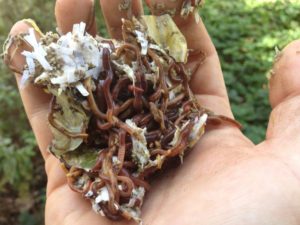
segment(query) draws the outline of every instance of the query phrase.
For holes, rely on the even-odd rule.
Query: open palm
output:
[[[185,157],[184,164],[175,169],[166,171],[153,181],[151,190],[148,194],[144,204],[142,217],[145,224],[163,225],[167,224],[178,225],[202,224],[217,225],[223,224],[284,225],[300,224],[300,97],[300,56],[298,52],[300,48],[300,42],[294,42],[285,49],[275,65],[274,74],[270,82],[270,100],[273,108],[265,141],[256,146],[243,135],[237,127],[223,125],[210,127],[191,153]],[[65,175],[59,164],[59,161],[46,151],[47,147],[51,140],[51,135],[47,123],[47,115],[50,96],[46,95],[40,89],[30,86],[20,91],[26,111],[45,161],[45,165],[48,178],[46,212],[45,225],[81,225],[130,224],[126,221],[116,222],[110,221],[94,213],[91,209],[90,203],[76,193],[72,192],[66,183]],[[185,20],[175,17],[175,21],[187,40],[189,49],[193,49],[189,57],[188,66],[193,69],[197,67],[191,81],[191,88],[196,95],[201,105],[221,115],[232,117],[231,111],[219,61],[216,51],[202,22],[196,23],[193,16]],[[95,36],[97,31],[93,11],[93,0],[57,0],[56,7],[56,16],[59,29],[64,33],[68,32],[74,24],[83,21],[89,25],[88,32]],[[121,17],[125,18],[131,14],[138,16],[142,13],[142,7],[139,0],[132,0],[132,12],[119,10],[120,0],[100,1],[109,32],[113,38],[121,38]],[[12,36],[26,32],[30,26],[22,21],[15,24],[11,31]],[[178,7],[182,1],[154,0],[148,4],[163,3],[168,7]],[[24,64],[24,58],[19,54],[12,61],[13,66],[21,70]],[[17,76],[18,83],[21,78]]]

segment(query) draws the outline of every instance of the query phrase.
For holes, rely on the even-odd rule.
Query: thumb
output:
[[[279,140],[283,142],[287,141],[289,145],[296,146],[300,146],[300,41],[295,41],[290,44],[277,56],[270,82],[270,102],[273,109],[270,118],[267,133],[267,140]],[[300,148],[298,148],[299,152]]]
[[[294,176],[299,177],[300,165],[299,161],[300,147],[300,56],[299,52],[300,48],[300,41],[294,41],[285,48],[278,56],[276,60],[272,76],[270,80],[270,102],[273,109],[270,116],[266,139],[265,143],[261,146],[267,147],[273,159],[281,161],[291,172]]]
[[[285,48],[277,58],[274,68],[273,74],[270,81],[270,101],[273,109],[270,118],[267,133],[267,139],[263,146],[267,147],[272,155],[279,159],[288,167],[289,167],[294,175],[299,176],[300,166],[300,113],[300,56],[299,52],[300,48],[300,41],[294,41]]]

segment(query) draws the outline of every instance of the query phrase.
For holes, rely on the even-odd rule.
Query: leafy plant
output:
[[[223,69],[226,83],[234,114],[238,120],[243,124],[245,134],[257,144],[264,139],[265,132],[267,125],[270,108],[268,100],[268,84],[267,75],[272,66],[273,60],[275,53],[275,47],[283,48],[288,43],[300,37],[300,1],[274,1],[271,3],[267,1],[240,0],[236,1],[229,1],[209,0],[201,12],[203,19],[216,47],[221,59]]]
[[[8,138],[8,137],[0,139],[0,165],[1,163],[0,171],[1,176],[2,174],[2,178],[0,181],[0,187],[3,187],[5,184],[16,185],[18,190],[21,195],[27,193],[28,193],[31,177],[33,167],[31,162],[31,158],[36,154],[33,150],[35,147],[34,136],[30,133],[23,135],[27,136],[23,138],[25,143],[22,143],[22,146],[19,146],[14,143],[12,143],[12,139]]]

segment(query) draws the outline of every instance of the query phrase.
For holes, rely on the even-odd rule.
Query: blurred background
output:
[[[220,56],[233,111],[237,120],[241,122],[244,127],[243,131],[253,142],[258,143],[264,139],[270,108],[268,101],[268,83],[267,76],[272,66],[273,59],[275,55],[275,48],[281,49],[291,41],[300,37],[300,0],[293,0],[207,0],[205,6],[200,13],[215,44]],[[0,225],[39,225],[44,224],[43,217],[44,211],[46,178],[42,159],[39,153],[32,133],[23,109],[13,75],[7,70],[2,61],[0,61],[0,201]],[[17,21],[23,18],[33,18],[44,31],[55,31],[55,25],[53,11],[55,0],[24,0],[20,1],[0,0],[0,43],[3,44],[12,25]],[[104,23],[99,10],[97,16],[99,31],[102,36],[107,36]]]

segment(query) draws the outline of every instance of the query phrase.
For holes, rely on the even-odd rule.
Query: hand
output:
[[[143,219],[145,224],[163,225],[167,224],[178,225],[190,225],[201,224],[218,225],[222,224],[243,225],[292,225],[300,224],[300,112],[300,54],[296,51],[300,50],[300,41],[292,43],[286,47],[276,63],[273,76],[270,81],[270,100],[273,110],[271,114],[265,141],[256,146],[243,135],[236,127],[225,125],[210,128],[202,138],[191,153],[184,158],[184,164],[176,169],[165,172],[160,178],[154,182],[143,207]],[[130,224],[126,221],[114,223],[94,213],[89,202],[85,201],[79,194],[72,192],[66,183],[65,175],[59,165],[59,161],[46,151],[48,145],[51,141],[51,136],[47,123],[47,116],[50,97],[41,90],[32,86],[20,90],[25,109],[45,161],[45,165],[48,178],[45,225],[81,225]],[[230,106],[217,53],[202,22],[196,23],[192,16],[185,21],[176,16],[175,20],[188,42],[188,48],[196,50],[189,58],[188,67],[195,67],[202,58],[201,52],[207,56],[192,76],[191,87],[202,105],[221,115],[232,117]],[[57,0],[56,7],[56,15],[58,27],[64,33],[70,30],[73,24],[83,21],[90,25],[88,31],[91,35],[96,35],[96,26],[92,12],[93,4],[92,0]],[[109,32],[113,38],[121,38],[121,23],[120,18],[129,15],[124,11],[118,11],[119,0],[100,1]],[[17,22],[11,30],[11,35],[27,32],[29,25],[23,22]],[[22,50],[18,49],[17,54],[11,62],[13,66],[21,70],[24,64],[24,58],[19,54]],[[133,0],[133,14],[138,15],[142,13],[142,7],[138,0]],[[178,5],[182,1],[157,0],[151,1],[147,2],[162,2],[171,7]],[[16,75],[17,81],[20,82],[20,76]],[[9,50],[14,51],[15,46]]]

